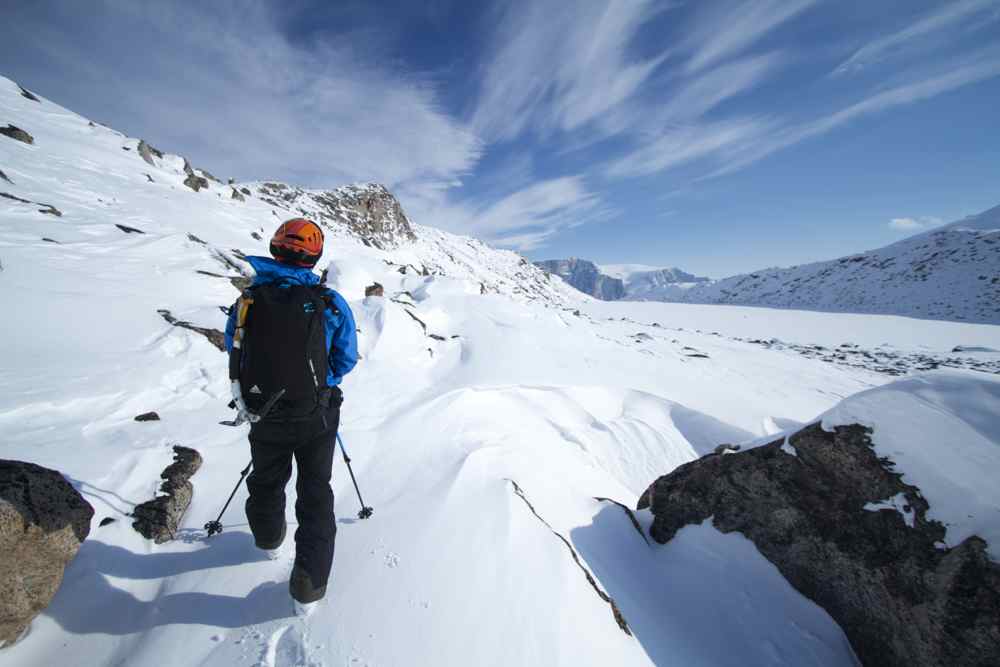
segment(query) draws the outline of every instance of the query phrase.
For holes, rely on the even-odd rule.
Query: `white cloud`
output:
[[[917,231],[942,224],[941,218],[931,217],[915,218],[911,217],[892,218],[888,224],[889,228],[899,231]]]
[[[651,0],[610,0],[606,2],[577,2],[570,6],[556,2],[528,2],[509,5],[499,18],[471,123],[477,133],[491,140],[509,140],[530,128],[545,133],[555,130],[569,131],[580,128],[612,112],[633,97],[666,57],[662,55],[648,59],[631,59],[628,52],[639,28],[664,6],[656,7]]]
[[[540,181],[510,193],[496,201],[485,205],[475,200],[453,200],[448,197],[426,198],[413,202],[414,219],[446,230],[473,235],[499,245],[525,251],[540,247],[553,235],[563,230],[609,217],[612,212],[603,206],[599,197],[588,189],[582,176],[567,176]]]
[[[920,48],[926,49],[926,41],[940,37],[952,36],[955,28],[963,22],[977,19],[977,27],[999,17],[997,0],[962,0],[943,4],[939,10],[927,15],[903,29],[875,40],[857,50],[854,54],[835,69],[834,74],[844,74],[858,71],[873,64],[903,53]],[[993,14],[984,20],[982,15],[989,11]]]
[[[669,129],[655,140],[642,145],[626,155],[611,162],[606,169],[607,175],[613,178],[642,176],[673,168],[693,161],[711,157],[722,159],[729,154],[743,150],[746,145],[754,145],[769,132],[773,123],[756,117],[726,121],[685,125]]]
[[[477,164],[483,146],[467,126],[441,109],[434,86],[411,72],[381,64],[378,59],[359,50],[349,33],[327,42],[298,43],[282,27],[288,17],[262,4],[206,5],[118,2],[111,1],[88,6],[87,11],[74,11],[72,3],[17,16],[22,31],[30,36],[23,47],[36,56],[40,92],[59,86],[49,97],[131,133],[140,134],[162,149],[177,152],[223,177],[283,179],[314,186],[329,186],[356,180],[380,181],[390,187],[413,188],[457,181]],[[64,15],[49,17],[49,10]]]
[[[864,116],[882,112],[895,107],[916,103],[982,80],[1000,76],[1000,56],[996,49],[988,48],[961,62],[951,63],[942,68],[944,73],[926,77],[882,91],[835,112],[804,123],[789,125],[779,130],[760,136],[761,141],[745,143],[732,153],[727,164],[705,177],[711,178],[739,170],[773,153],[813,137],[821,135]]]
[[[743,51],[779,26],[815,4],[818,0],[743,0],[742,2],[714,3],[702,3],[702,12],[695,24],[689,31],[684,45],[691,55],[685,67],[687,73],[692,74]]]

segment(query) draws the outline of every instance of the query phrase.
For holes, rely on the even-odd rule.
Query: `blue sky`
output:
[[[523,252],[532,259],[577,256],[605,263],[668,265],[715,277],[771,266],[804,263],[884,245],[922,229],[1000,204],[1000,0],[842,2],[809,0],[542,2],[429,2],[159,3],[120,0],[88,3],[38,1],[6,4],[0,34],[0,72],[76,111],[188,158],[222,177],[283,180],[320,188],[358,180],[378,180],[393,189],[414,221],[476,236]]]

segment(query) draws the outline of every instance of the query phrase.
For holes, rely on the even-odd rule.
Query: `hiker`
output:
[[[295,218],[282,223],[270,241],[271,258],[256,255],[246,258],[256,273],[252,283],[230,311],[225,339],[239,381],[233,381],[234,403],[251,425],[249,436],[253,470],[247,480],[246,514],[257,547],[272,553],[281,546],[286,536],[285,487],[291,476],[293,456],[297,464],[296,506],[295,559],[289,583],[291,596],[302,605],[315,602],[324,597],[333,561],[336,527],[330,479],[343,394],[338,385],[358,361],[355,321],[349,306],[339,293],[321,284],[321,278],[311,271],[322,255],[324,238],[321,228],[309,219]]]

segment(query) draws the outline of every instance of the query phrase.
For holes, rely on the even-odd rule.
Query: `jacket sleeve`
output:
[[[233,339],[235,333],[238,301],[229,309],[229,313],[225,329],[225,345],[227,352],[232,351]]]
[[[347,303],[340,294],[331,291],[335,303],[340,313],[340,317],[334,317],[335,328],[332,333],[330,360],[330,368],[334,376],[338,381],[356,366],[358,359],[358,354],[356,326],[352,311]]]

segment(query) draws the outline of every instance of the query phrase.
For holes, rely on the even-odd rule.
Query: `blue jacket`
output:
[[[331,387],[339,385],[345,375],[353,369],[358,360],[356,327],[352,312],[348,304],[339,293],[327,288],[326,293],[337,307],[339,314],[329,308],[325,310],[325,329],[327,346],[330,351],[329,360],[330,367],[327,376],[327,385]],[[305,285],[319,285],[320,277],[307,268],[284,264],[268,257],[251,256],[247,258],[256,273],[251,286],[273,283],[295,283]],[[225,342],[227,350],[231,350],[236,326],[236,309],[232,308],[229,315],[225,331]]]

